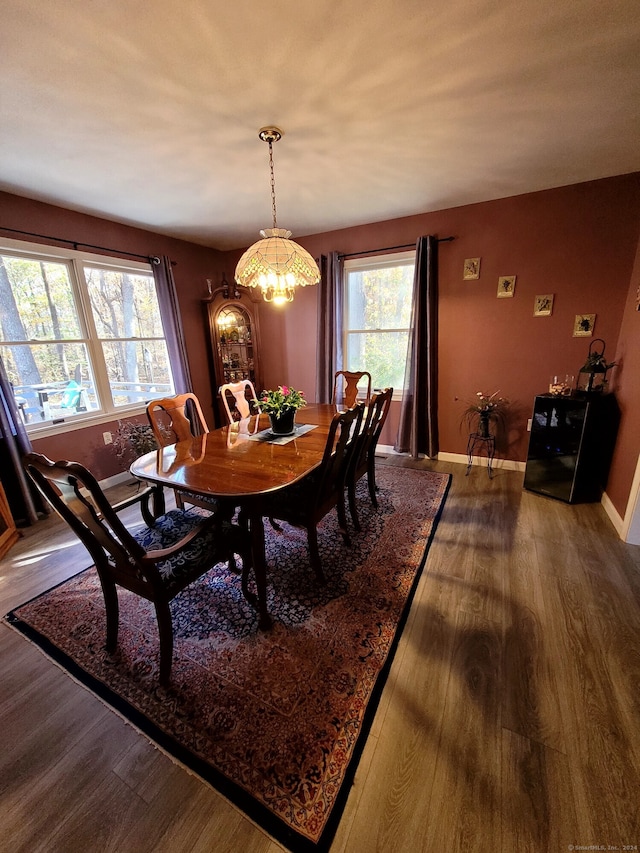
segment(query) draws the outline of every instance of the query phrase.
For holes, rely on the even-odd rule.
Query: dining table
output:
[[[337,412],[335,404],[309,404],[297,411],[294,433],[289,436],[277,436],[270,430],[268,415],[256,414],[234,423],[148,453],[135,460],[130,467],[131,474],[140,480],[213,498],[238,508],[248,520],[256,591],[257,595],[252,602],[258,611],[258,626],[265,631],[273,624],[267,608],[266,590],[267,576],[263,515],[264,496],[290,486],[311,473],[322,461],[330,425]]]

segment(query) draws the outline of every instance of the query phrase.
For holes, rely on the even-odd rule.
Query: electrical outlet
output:
[[[527,431],[529,431],[530,432],[532,428],[532,420],[530,417],[527,422]]]
[[[110,432],[103,432],[104,445],[110,445],[113,441],[112,433]]]

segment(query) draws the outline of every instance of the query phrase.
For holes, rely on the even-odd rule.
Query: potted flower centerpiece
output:
[[[490,395],[478,391],[475,398],[469,405],[464,413],[466,421],[470,426],[477,421],[477,426],[476,430],[479,436],[486,438],[490,437],[490,421],[502,419],[509,401],[505,398],[499,396],[499,390]]]
[[[297,390],[281,384],[276,390],[263,390],[259,398],[252,401],[258,407],[260,411],[269,415],[272,432],[278,435],[292,435],[295,428],[294,423],[297,410],[306,405],[303,392]]]

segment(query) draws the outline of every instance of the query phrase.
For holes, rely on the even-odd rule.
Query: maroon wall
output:
[[[501,440],[500,455],[511,460],[525,461],[528,442],[526,427],[535,394],[546,392],[551,374],[578,374],[594,337],[606,340],[606,355],[613,359],[625,308],[640,229],[640,175],[634,174],[311,236],[297,239],[316,257],[329,251],[352,253],[415,242],[422,233],[456,237],[453,242],[440,244],[439,305],[439,418],[441,451],[464,454],[467,433],[460,423],[465,404],[479,391],[492,392],[498,390],[512,401],[509,426]],[[316,294],[308,287],[283,309],[263,304],[260,316],[263,342],[263,375],[268,386],[286,382],[315,396]],[[575,314],[597,314],[593,339],[572,337]],[[534,296],[555,293],[553,312],[549,317],[533,317]],[[500,275],[517,275],[514,298],[497,299],[497,282]],[[481,257],[481,275],[478,281],[464,281],[462,275],[464,258]],[[393,410],[381,442],[392,444],[397,423],[397,404]],[[614,502],[622,514],[626,501],[622,484]],[[624,438],[623,424],[620,447],[633,444],[638,452],[637,440]],[[628,396],[638,400],[637,388],[625,392],[624,404],[629,407]],[[228,253],[230,269],[239,253]],[[614,390],[618,379],[615,369],[610,376]]]
[[[624,517],[626,507],[634,474],[640,453],[640,244],[639,244],[624,313],[615,359],[619,365],[616,369],[616,392],[621,411],[621,427],[615,451],[611,473],[606,492],[620,515]]]
[[[612,385],[621,395],[623,420],[611,478],[611,497],[619,513],[623,516],[638,449],[637,430],[630,425],[640,406],[638,382],[638,330],[632,274],[640,230],[640,175],[635,174],[300,238],[300,242],[315,256],[335,250],[350,253],[414,243],[422,233],[456,237],[453,242],[440,244],[439,409],[441,451],[464,454],[466,439],[460,420],[466,403],[479,390],[500,392],[512,401],[510,425],[499,450],[503,458],[524,461],[527,445],[526,423],[535,394],[546,391],[551,373],[576,373],[584,362],[590,339],[571,336],[576,313],[596,313],[595,336],[606,340],[608,356],[620,353],[624,363],[612,372]],[[0,194],[1,225],[146,254],[166,254],[177,262],[174,271],[196,393],[201,398],[206,417],[213,422],[213,390],[202,302],[208,277],[218,286],[223,270],[232,271],[240,252],[222,253],[160,235],[6,194]],[[286,382],[315,397],[317,288],[300,290],[293,303],[280,309],[260,302],[258,307],[262,342],[262,376],[267,387]],[[74,457],[91,465],[100,478],[122,469],[102,442],[102,431],[116,428],[107,424],[38,441],[36,449],[67,458],[72,444]],[[552,317],[533,317],[534,296],[555,293]],[[515,294],[512,299],[496,299],[497,281],[499,275],[517,275]],[[463,260],[481,256],[481,278],[477,281],[462,280]],[[381,442],[391,444],[398,417],[395,405]],[[639,275],[636,259],[635,283]]]
[[[173,268],[195,393],[201,398],[205,416],[213,422],[213,392],[208,365],[209,353],[202,300],[207,292],[206,278],[212,278],[215,286],[221,279],[220,254],[214,250],[154,233],[9,194],[0,192],[0,225],[6,228],[57,237],[75,242],[107,247],[117,250],[145,255],[166,255],[176,263]],[[86,464],[100,480],[123,470],[123,464],[109,446],[105,446],[102,435],[104,431],[116,432],[117,422],[96,425],[40,439],[34,442],[34,449],[56,458],[72,458]],[[68,245],[60,240],[45,240],[2,230],[2,236],[55,245]],[[99,252],[79,244],[80,249]]]

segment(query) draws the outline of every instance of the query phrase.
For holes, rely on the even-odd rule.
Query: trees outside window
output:
[[[376,257],[347,260],[344,266],[344,284],[345,304],[343,328],[344,332],[344,368],[353,371],[365,370],[371,373],[373,386],[377,388],[393,387],[399,397],[403,388],[409,329],[410,325],[415,253],[411,251]]]
[[[57,424],[87,420],[111,414],[118,416],[142,407],[151,399],[174,393],[174,389],[154,280],[150,265],[72,251],[9,241],[0,245],[0,352],[23,419],[30,432],[41,431]]]

